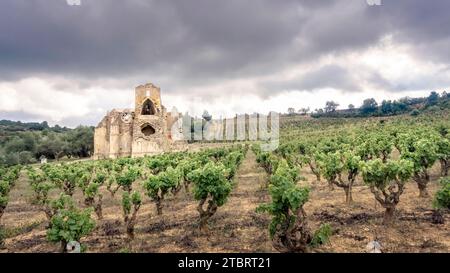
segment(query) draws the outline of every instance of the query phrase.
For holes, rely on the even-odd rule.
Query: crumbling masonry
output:
[[[135,88],[135,109],[114,109],[107,114],[98,125],[95,130],[94,143],[94,159],[118,158],[127,156],[136,157],[147,155],[157,154],[172,150],[172,146],[175,144],[171,136],[170,129],[174,123],[179,117],[167,112],[161,101],[161,97],[160,88],[149,83]]]

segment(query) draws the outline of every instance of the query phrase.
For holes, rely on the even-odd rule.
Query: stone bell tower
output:
[[[165,151],[169,149],[169,142],[167,138],[166,110],[161,101],[161,97],[160,88],[150,83],[138,86],[135,90],[135,111],[133,128],[132,157],[136,157],[143,156],[147,154],[157,154]]]

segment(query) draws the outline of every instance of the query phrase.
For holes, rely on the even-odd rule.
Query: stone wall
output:
[[[166,112],[166,108],[162,105],[160,88],[150,83],[135,88],[135,105],[134,109],[114,109],[107,114],[95,129],[94,140],[94,159],[115,158],[128,156],[137,157],[147,155],[152,155],[170,151],[174,149],[183,150],[185,146],[184,142],[173,143],[170,132],[171,126],[179,117]]]
[[[113,110],[101,121],[95,130],[94,139],[94,159],[111,158],[116,158],[126,156],[131,156],[132,148],[132,130],[133,120],[127,120],[123,118],[127,115],[132,115],[131,110]]]
[[[146,84],[137,87],[135,91],[135,112],[133,128],[132,157],[136,157],[160,153],[171,150],[167,136],[166,109],[162,104],[161,99],[160,88],[155,86],[152,84]],[[150,104],[152,109],[152,114],[143,115],[143,110],[146,105]]]

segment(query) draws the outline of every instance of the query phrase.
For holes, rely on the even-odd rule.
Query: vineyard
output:
[[[72,252],[80,242],[80,251],[93,252],[369,252],[377,250],[384,252],[448,252],[450,248],[449,210],[450,206],[450,125],[447,112],[416,116],[354,119],[282,119],[280,146],[274,151],[263,151],[258,144],[244,143],[187,153],[169,153],[148,157],[22,166],[0,169],[0,252]],[[380,249],[367,249],[367,245],[375,241]]]

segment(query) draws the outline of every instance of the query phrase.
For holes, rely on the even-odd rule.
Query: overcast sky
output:
[[[382,6],[369,6],[365,0],[229,0],[225,1],[203,0],[81,0],[81,6],[69,6],[65,0],[0,0],[0,118],[27,121],[47,121],[67,126],[96,125],[109,109],[133,107],[134,87],[149,81],[161,87],[163,104],[170,110],[175,105],[179,111],[200,115],[205,108],[216,117],[238,113],[267,112],[271,110],[286,112],[288,107],[300,108],[308,106],[312,109],[323,107],[327,100],[335,100],[345,109],[350,103],[359,106],[364,98],[373,97],[379,101],[407,96],[426,96],[432,89],[440,92],[450,89],[450,0],[382,0]]]

